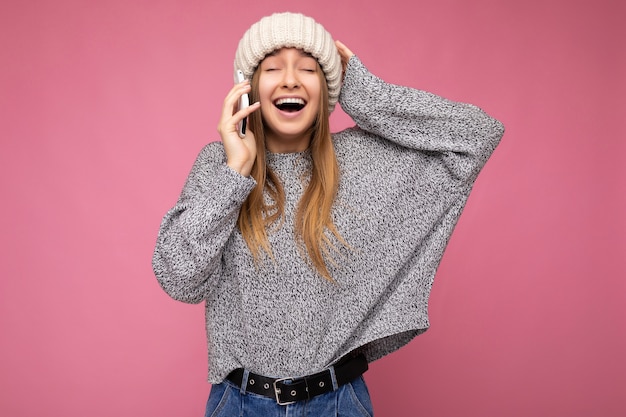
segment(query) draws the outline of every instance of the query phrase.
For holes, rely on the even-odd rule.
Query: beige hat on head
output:
[[[286,12],[264,17],[249,28],[240,41],[235,56],[235,69],[240,69],[246,78],[250,79],[254,71],[262,60],[270,53],[283,47],[291,47],[301,49],[310,54],[318,61],[325,75],[328,87],[329,97],[329,111],[332,112],[338,99],[341,85],[342,66],[340,57],[332,37],[323,27],[313,19],[298,13],[292,13]]]

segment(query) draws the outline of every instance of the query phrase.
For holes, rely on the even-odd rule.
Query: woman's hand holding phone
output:
[[[249,176],[256,156],[256,145],[253,133],[248,128],[242,138],[240,135],[239,127],[248,116],[260,107],[260,103],[254,103],[246,107],[239,109],[239,103],[242,97],[250,92],[250,85],[249,81],[245,80],[235,84],[226,97],[223,103],[222,114],[217,128],[223,143],[227,157],[227,165],[244,176]]]

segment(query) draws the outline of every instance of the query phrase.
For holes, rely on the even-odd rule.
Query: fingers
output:
[[[335,40],[335,44],[340,55],[343,61],[347,62],[354,54],[346,45],[341,42],[337,40],[336,42]]]
[[[237,109],[238,101],[243,94],[247,94],[251,91],[249,81],[246,81],[236,84],[229,92],[224,100],[223,104],[221,117],[218,126],[218,131],[222,137],[235,133],[237,129],[236,126],[245,118],[260,107],[260,103],[254,103],[247,107],[239,110]]]
[[[254,103],[249,106],[242,109],[237,109],[238,102],[243,94],[248,94],[251,90],[249,81],[244,81],[233,86],[224,99],[221,116],[217,128],[221,138],[226,154],[228,166],[245,176],[250,174],[256,155],[255,137],[251,129],[247,129],[244,139],[239,136],[237,125],[245,118],[260,108],[260,102]]]
[[[225,98],[222,109],[222,121],[225,121],[231,118],[237,111],[237,105],[240,98],[243,94],[248,94],[251,89],[249,81],[245,81],[234,85]]]
[[[260,108],[260,102],[257,101],[257,102],[251,104],[247,107],[246,108],[239,111],[240,114],[242,111],[244,116],[241,118],[248,116],[255,111]]]
[[[341,53],[345,53],[349,57],[355,54],[344,44],[341,41],[337,40],[335,42],[337,48],[340,52]]]
[[[341,42],[337,40],[335,42],[336,47],[341,58],[343,72],[345,73],[348,63],[350,59],[354,54],[348,47]]]

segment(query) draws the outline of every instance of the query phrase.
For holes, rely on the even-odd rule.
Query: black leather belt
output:
[[[271,378],[249,372],[246,391],[270,398],[275,399],[279,405],[287,405],[333,391],[332,372],[330,368],[312,375],[295,378]],[[338,387],[349,383],[367,371],[369,365],[363,354],[343,359],[333,366]],[[244,370],[240,368],[233,371],[226,378],[241,388],[243,380]]]

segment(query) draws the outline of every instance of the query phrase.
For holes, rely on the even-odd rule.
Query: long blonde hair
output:
[[[319,113],[310,131],[311,137],[309,148],[312,160],[310,178],[309,182],[298,204],[295,220],[295,238],[301,248],[303,244],[310,261],[319,274],[329,281],[334,282],[328,269],[327,261],[332,262],[331,252],[338,251],[324,231],[330,231],[341,244],[348,246],[337,230],[332,220],[332,209],[337,193],[339,181],[339,169],[331,137],[329,121],[328,90],[324,74],[318,64],[317,72],[322,83]],[[268,229],[273,225],[281,227],[285,204],[285,193],[279,179],[266,163],[265,129],[261,114],[257,111],[249,115],[249,128],[255,135],[257,154],[250,174],[258,183],[242,206],[239,214],[238,226],[257,263],[263,251],[273,259],[272,251],[268,239]],[[257,67],[251,81],[251,103],[259,100],[259,82],[260,72]],[[266,204],[263,197],[266,191],[272,203]]]

